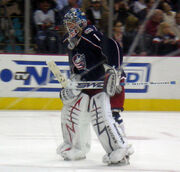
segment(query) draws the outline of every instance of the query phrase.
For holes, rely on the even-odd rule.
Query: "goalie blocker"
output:
[[[116,88],[118,80],[116,72],[114,68],[110,69],[109,68],[106,72],[104,82],[104,91],[110,96],[114,96],[116,92]]]

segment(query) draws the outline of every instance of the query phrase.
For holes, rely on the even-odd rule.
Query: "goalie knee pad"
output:
[[[95,131],[102,145],[107,153],[111,153],[111,152],[120,148],[126,148],[127,146],[127,144],[123,137],[122,133],[120,133],[116,124],[112,116],[112,112],[111,111],[109,97],[106,93],[102,92],[101,92],[92,97],[90,103],[90,108],[92,124]]]
[[[65,104],[63,107],[61,114],[61,123],[63,138],[64,142],[64,146],[61,147],[59,152],[61,155],[65,156],[62,152],[68,148],[70,150],[72,150],[77,149],[85,155],[89,150],[90,148],[90,118],[88,113],[87,112],[88,107],[89,99],[88,95],[82,93],[70,104]]]
[[[69,104],[74,102],[72,101],[75,101],[80,93],[81,91],[80,90],[76,90],[68,89],[64,88],[66,89],[62,89],[60,92],[60,98],[63,102],[63,104]]]

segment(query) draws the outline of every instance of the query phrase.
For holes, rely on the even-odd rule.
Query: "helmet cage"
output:
[[[73,38],[74,37],[85,27],[87,26],[87,22],[86,18],[85,13],[83,13],[80,9],[72,8],[68,11],[69,12],[65,14],[64,19],[63,21],[66,28],[70,36],[71,37]],[[72,25],[70,26],[74,25],[74,27],[69,27],[69,23]]]

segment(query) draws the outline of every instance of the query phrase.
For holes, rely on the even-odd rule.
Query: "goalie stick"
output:
[[[68,81],[68,79],[64,76],[63,75],[56,64],[55,63],[54,61],[48,61],[50,62],[46,62],[48,67],[54,75],[64,89],[65,88],[67,87],[73,89],[99,89],[97,88],[102,89],[104,85],[104,82],[102,81],[94,81],[78,82],[74,82]]]
[[[104,82],[102,81],[82,81],[80,82],[71,82],[68,84],[68,88],[75,89],[102,89],[104,85]],[[157,82],[135,82],[127,83],[129,82],[121,83],[119,84],[122,86],[140,86],[153,85],[151,86],[160,85],[175,85],[176,83],[176,81],[161,81]]]
[[[102,81],[86,81],[74,82],[68,81],[68,80],[60,71],[58,67],[55,63],[54,61],[47,62],[47,64],[48,67],[52,72],[56,78],[62,86],[64,88],[69,87],[67,88],[74,89],[102,89],[104,85],[104,82]],[[123,85],[131,86],[135,86],[152,85],[175,85],[176,83],[176,81],[160,81],[158,82],[137,82],[127,83],[129,82],[124,83],[120,83],[120,85],[125,86]]]

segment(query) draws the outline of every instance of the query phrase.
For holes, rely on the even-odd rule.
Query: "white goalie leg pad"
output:
[[[71,145],[65,142],[61,144],[57,147],[56,152],[57,154],[61,155],[61,152],[67,151],[71,149]]]
[[[90,149],[90,118],[88,112],[87,112],[89,100],[89,96],[83,93],[81,93],[75,101],[74,101],[70,104],[65,104],[63,107],[61,114],[61,124],[63,136],[64,143],[57,148],[57,153],[59,154],[65,159],[71,160],[82,159]],[[80,151],[79,152],[79,153],[76,152]]]
[[[130,156],[134,153],[134,149],[132,145],[133,144],[129,144],[125,131],[124,123],[120,123],[122,124],[117,124],[119,131],[122,135],[124,140],[128,143],[128,150],[126,154],[128,157]]]
[[[123,137],[123,138],[127,143],[128,141],[126,134],[123,120],[121,115],[118,109],[117,110],[115,109],[112,110],[113,116],[114,118],[118,127],[119,131]],[[133,154],[134,152],[134,150],[131,143],[130,145],[128,142],[128,149],[127,156],[129,156]]]
[[[81,92],[80,90],[70,89],[64,88],[66,89],[62,89],[60,92],[60,98],[63,102],[63,104],[70,104],[74,102],[78,97]]]
[[[95,131],[101,143],[105,150],[108,155],[112,154],[115,154],[113,152],[118,150],[118,154],[116,156],[114,155],[114,159],[112,159],[113,163],[116,161],[114,160],[115,158],[117,162],[122,160],[125,156],[127,152],[128,146],[128,145],[124,139],[123,138],[122,134],[120,133],[112,115],[110,104],[109,97],[105,92],[101,92],[92,97],[90,103],[90,108],[92,124]]]

